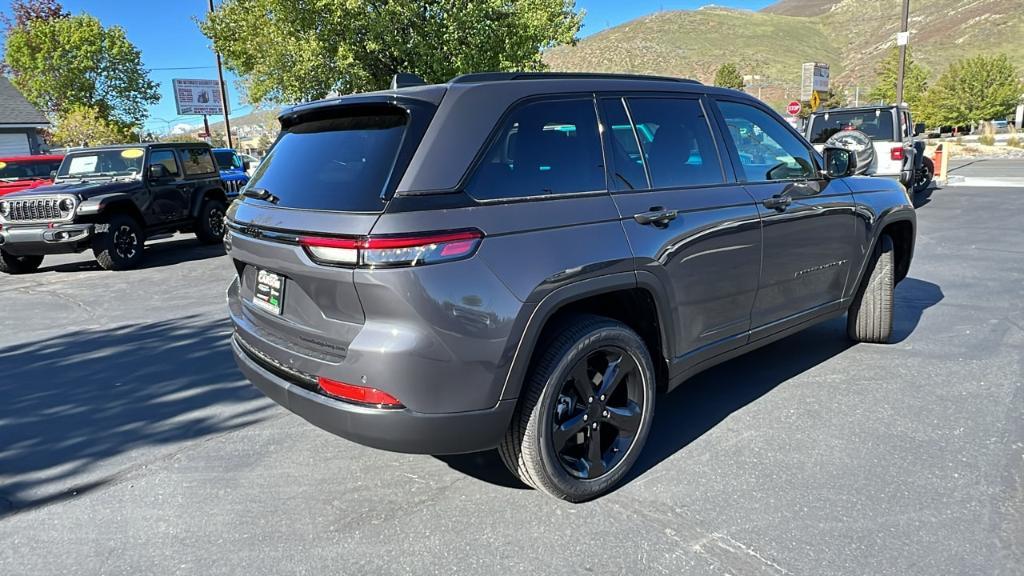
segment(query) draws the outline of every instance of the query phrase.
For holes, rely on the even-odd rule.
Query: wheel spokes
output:
[[[568,442],[572,438],[583,429],[586,423],[584,419],[585,413],[581,412],[567,419],[566,421],[555,427],[553,434],[553,441],[556,449],[561,450]]]
[[[595,428],[589,436],[587,442],[587,451],[586,456],[583,462],[586,470],[586,476],[590,478],[596,478],[605,472],[606,466],[603,457],[603,452],[601,449],[601,440],[599,428]]]
[[[615,407],[609,406],[606,408],[608,416],[603,419],[606,423],[616,428],[620,435],[633,436],[639,430],[642,417],[642,411],[640,406],[635,402],[631,400],[623,407]]]
[[[587,402],[589,398],[593,396],[595,392],[593,381],[588,374],[586,360],[577,364],[570,376],[574,387],[582,402]]]
[[[608,366],[603,375],[597,392],[599,396],[610,397],[617,387],[626,377],[631,372],[633,367],[631,361],[620,355],[619,357],[613,360],[609,361]]]

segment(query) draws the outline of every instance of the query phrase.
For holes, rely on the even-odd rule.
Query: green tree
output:
[[[135,140],[130,127],[120,123],[106,119],[100,111],[92,107],[76,104],[66,109],[57,121],[56,128],[50,136],[50,143],[57,146],[75,147],[80,146],[94,146],[125,143]]]
[[[582,21],[582,14],[574,9],[574,0],[390,0],[386,2],[365,0],[226,0],[199,25],[223,56],[227,67],[243,77],[241,84],[251,102],[292,102],[321,98],[330,94],[386,88],[395,72],[413,72],[432,82],[440,82],[462,73],[488,71],[543,70],[542,50],[559,44],[574,43]]]
[[[716,72],[714,79],[714,86],[729,88],[740,90],[744,89],[744,81],[738,70],[736,64],[730,62],[720,66]]]
[[[159,139],[163,142],[182,143],[196,143],[204,141],[189,133],[182,133],[180,134],[176,134],[164,136]]]
[[[899,65],[899,55],[898,48],[894,47],[880,63],[876,69],[877,83],[867,97],[872,101],[881,101],[885,103],[896,103],[896,93]],[[928,88],[928,70],[914,61],[909,45],[906,52],[904,87],[904,100],[909,106],[912,112],[917,108]]]
[[[955,126],[972,125],[983,121],[1006,118],[1012,115],[1024,92],[1024,84],[1020,79],[1020,72],[1007,55],[1002,54],[994,56],[980,56],[963,59],[952,63],[926,95],[920,119],[932,125],[951,125]]]
[[[117,26],[106,28],[93,16],[79,15],[42,19],[31,19],[22,27],[13,27],[6,37],[4,58],[13,84],[34,104],[54,118],[59,118],[76,105],[95,109],[101,118],[125,125],[137,125],[146,117],[146,107],[159,101],[158,84],[150,80],[142,64],[139,50],[127,40],[123,29]]]

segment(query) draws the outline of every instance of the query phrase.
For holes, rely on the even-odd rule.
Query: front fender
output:
[[[101,214],[112,204],[123,201],[132,201],[131,195],[125,193],[112,193],[89,197],[80,203],[77,211],[77,215],[82,216],[89,216]]]

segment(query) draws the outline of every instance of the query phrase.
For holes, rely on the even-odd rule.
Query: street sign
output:
[[[811,111],[816,111],[820,105],[821,102],[819,94],[816,90],[811,95],[810,100],[809,98]]]
[[[173,79],[172,83],[178,115],[224,115],[224,110],[220,90],[220,86],[218,80],[194,79]]]
[[[805,101],[810,99],[812,91],[827,92],[830,86],[829,81],[830,76],[829,65],[824,63],[812,63],[804,63],[802,68],[801,91],[800,99]]]
[[[787,111],[790,115],[795,116],[799,115],[802,109],[802,104],[798,101],[791,101],[787,107]]]
[[[909,36],[910,36],[909,32],[897,32],[897,46],[905,46],[909,44]]]

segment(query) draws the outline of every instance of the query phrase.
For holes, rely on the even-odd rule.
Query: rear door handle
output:
[[[633,217],[636,222],[643,225],[651,224],[658,225],[665,225],[669,222],[677,218],[678,214],[678,210],[656,210],[635,214]]]
[[[765,207],[774,209],[783,210],[792,203],[791,197],[782,195],[776,195],[765,199],[761,202]]]

